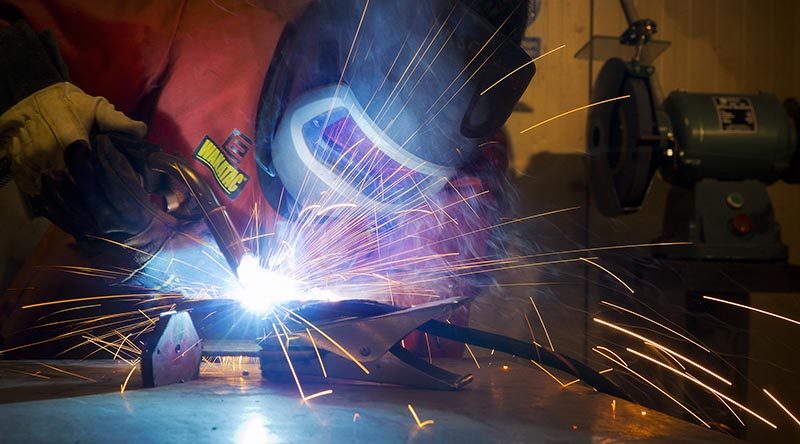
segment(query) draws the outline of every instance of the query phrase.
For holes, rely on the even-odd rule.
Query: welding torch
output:
[[[218,247],[234,275],[238,276],[237,271],[240,263],[246,252],[242,239],[224,206],[220,204],[213,191],[206,181],[183,159],[160,151],[151,153],[146,160],[148,168],[144,176],[145,187],[150,189],[155,188],[163,175],[183,184],[188,188],[189,196],[182,196],[174,191],[167,192],[164,196],[167,212],[173,212],[189,197],[197,204],[200,214],[206,223]]]

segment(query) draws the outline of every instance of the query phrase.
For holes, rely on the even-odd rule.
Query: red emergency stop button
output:
[[[745,235],[751,232],[753,228],[753,223],[752,219],[749,215],[745,214],[737,214],[732,220],[732,229],[735,234],[741,235]]]

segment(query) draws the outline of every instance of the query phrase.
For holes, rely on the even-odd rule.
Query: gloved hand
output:
[[[0,58],[3,62],[0,66],[0,158],[8,156],[18,188],[29,196],[37,196],[41,193],[42,176],[65,172],[64,152],[66,147],[78,141],[89,142],[89,136],[93,129],[103,132],[117,131],[143,138],[147,130],[145,123],[132,120],[117,110],[105,98],[89,96],[68,81],[68,75],[51,34],[43,33],[37,36],[25,22],[18,22],[8,28],[0,29]]]
[[[183,292],[190,294],[213,287],[223,287],[231,275],[198,212],[193,210],[191,201],[184,204],[182,209],[171,214],[164,211],[164,204],[152,199],[155,195],[145,188],[148,156],[160,149],[156,146],[143,140],[117,133],[96,135],[90,144],[79,140],[65,149],[66,172],[44,176],[41,193],[37,201],[43,213],[61,228],[73,235],[90,258],[102,268],[120,271],[121,282],[147,288]],[[159,189],[175,190],[184,195],[189,194],[185,187],[174,181],[158,185]]]
[[[10,159],[16,184],[21,191],[32,196],[38,196],[41,191],[42,177],[65,171],[64,153],[66,148],[76,142],[88,143],[90,133],[94,126],[101,133],[113,131],[127,133],[143,139],[148,129],[145,124],[131,119],[118,111],[105,98],[89,96],[71,83],[61,82],[45,88],[22,100],[0,117],[0,151],[5,151]]]
[[[179,225],[177,220],[150,201],[150,196],[143,186],[143,176],[147,155],[159,148],[142,140],[137,147],[122,146],[116,147],[108,135],[102,134],[94,138],[92,145],[82,140],[77,141],[65,148],[65,171],[44,176],[40,197],[37,201],[43,213],[61,228],[73,235],[78,241],[88,244],[94,243],[93,237],[122,243],[131,248],[135,258],[139,254],[136,250],[151,252],[157,250]],[[137,258],[137,264],[144,261]]]

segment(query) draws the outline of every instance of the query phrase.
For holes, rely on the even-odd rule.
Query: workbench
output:
[[[302,384],[306,396],[332,388],[334,393],[303,402],[292,380],[282,385],[262,380],[257,364],[230,360],[223,364],[204,363],[199,380],[151,389],[142,389],[139,370],[124,362],[107,360],[65,361],[0,361],[0,442],[122,443],[179,442],[291,443],[328,442],[356,443],[411,442],[417,443],[542,442],[656,442],[680,443],[739,442],[728,436],[594,391],[579,382],[564,388],[546,374],[525,361],[498,354],[478,361],[480,370],[472,360],[434,360],[435,364],[459,372],[473,372],[476,380],[461,391],[436,391],[387,386],[345,384],[328,381]],[[408,408],[410,403],[422,422],[431,419],[435,423],[420,427]],[[123,394],[120,386],[132,374]],[[565,383],[571,378],[554,373]]]

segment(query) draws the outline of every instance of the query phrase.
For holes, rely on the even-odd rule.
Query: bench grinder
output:
[[[593,88],[592,102],[630,94],[628,99],[593,108],[589,113],[587,125],[587,143],[591,161],[591,182],[600,213],[610,217],[638,211],[657,171],[670,185],[661,241],[690,241],[692,245],[674,246],[655,251],[657,255],[670,258],[695,259],[777,261],[787,259],[787,248],[780,240],[780,228],[775,219],[766,186],[780,180],[792,183],[800,182],[800,148],[798,144],[800,109],[796,100],[787,100],[783,105],[774,94],[722,94],[673,91],[663,101],[659,101],[655,81],[655,70],[645,56],[664,49],[647,51],[651,43],[667,48],[665,42],[650,41],[657,25],[650,20],[634,20],[626,8],[630,26],[615,44],[634,56],[629,60],[611,56],[602,66]],[[601,37],[600,43],[608,47],[608,37]]]

